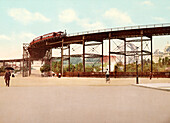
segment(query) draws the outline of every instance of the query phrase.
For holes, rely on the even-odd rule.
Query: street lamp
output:
[[[134,56],[136,61],[136,84],[139,84],[138,77],[138,62],[139,56],[137,52]]]

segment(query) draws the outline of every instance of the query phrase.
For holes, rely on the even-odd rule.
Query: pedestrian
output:
[[[6,70],[4,78],[5,80],[6,86],[10,87],[9,86],[10,82],[10,78],[11,74],[9,70]]]
[[[59,73],[58,78],[61,78],[61,73]]]
[[[109,71],[110,70],[106,69],[106,84],[108,80],[109,84],[110,82]]]

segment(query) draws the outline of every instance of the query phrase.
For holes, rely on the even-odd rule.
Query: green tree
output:
[[[5,68],[3,66],[0,68],[0,72],[5,72]]]
[[[101,68],[100,69],[101,65],[95,65],[94,68],[96,72],[98,72],[102,69]]]
[[[159,62],[159,66],[161,66],[162,59],[159,57],[158,64]]]
[[[55,72],[59,72],[57,73],[61,72],[61,61],[55,61],[57,62],[52,62],[52,71]]]
[[[170,58],[168,61],[168,65],[170,65]]]
[[[70,64],[70,71],[73,72],[75,71],[75,66],[72,64]]]
[[[50,70],[50,65],[48,64],[44,64],[40,69],[40,70],[42,73],[45,72],[49,72]]]
[[[165,57],[165,65],[168,65],[168,61],[169,61],[168,57]]]
[[[83,64],[81,63],[79,63],[75,65],[75,70],[81,72],[83,71]]]
[[[162,65],[165,65],[165,59],[163,57],[162,61]]]

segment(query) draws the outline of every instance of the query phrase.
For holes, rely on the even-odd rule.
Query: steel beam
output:
[[[23,66],[22,73],[22,77],[24,77],[24,68],[25,70],[24,65],[24,59],[25,61],[24,56],[25,58],[24,53],[25,55],[24,50],[25,50],[23,45]]]
[[[153,71],[153,56],[152,51],[153,53],[152,42],[152,35],[151,37],[151,74]]]
[[[80,54],[74,54],[70,55],[72,57],[82,57],[84,55]],[[65,57],[69,56],[69,55],[62,55]]]
[[[151,52],[146,50],[142,50],[142,52],[146,53],[151,54]]]
[[[69,66],[69,73],[70,71],[70,45],[68,45],[68,49],[69,59],[69,64],[68,62]]]
[[[111,33],[109,33],[109,74],[111,72],[110,68],[112,67],[110,67],[111,63],[110,55],[111,49],[111,40],[110,36],[111,38]]]
[[[130,55],[125,55],[128,56],[134,56],[134,54],[128,54]],[[143,56],[146,56],[151,54],[143,54]],[[141,56],[141,54],[137,54],[140,56]]]
[[[21,73],[21,69],[22,71],[21,66],[21,60],[20,63],[20,75]]]
[[[63,71],[64,73],[63,68],[63,49],[64,39],[63,37],[62,41],[61,54],[61,74],[63,77]]]
[[[137,40],[128,40],[125,42],[141,42],[141,40],[139,39]],[[150,39],[143,39],[143,41],[150,41]]]
[[[125,53],[123,52],[110,52],[110,54],[114,54],[121,55],[125,55]]]
[[[102,41],[102,73],[103,71],[103,39]]]
[[[124,39],[124,72],[126,72],[126,39]]]
[[[98,56],[100,54],[90,53],[85,53],[85,55],[94,55]]]
[[[93,45],[99,45],[103,43],[92,43],[90,44],[85,44],[85,46],[93,46],[91,45],[95,46]]]
[[[83,35],[83,72],[85,72],[85,37]]]
[[[143,30],[141,30],[141,72],[143,72]]]
[[[73,40],[75,41],[69,41],[63,43],[65,44],[69,44],[80,42],[78,43],[80,43],[84,40]]]
[[[29,77],[31,74],[31,58],[29,56]]]
[[[46,42],[46,45],[52,45],[62,43],[62,41],[56,41],[58,42],[50,43]]]

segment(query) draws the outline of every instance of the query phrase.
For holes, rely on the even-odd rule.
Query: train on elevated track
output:
[[[58,32],[53,32],[46,34],[43,35],[35,38],[34,37],[33,41],[29,44],[32,45],[43,40],[44,40],[56,37],[59,38],[65,37],[66,35],[66,31],[64,32],[60,31]]]

